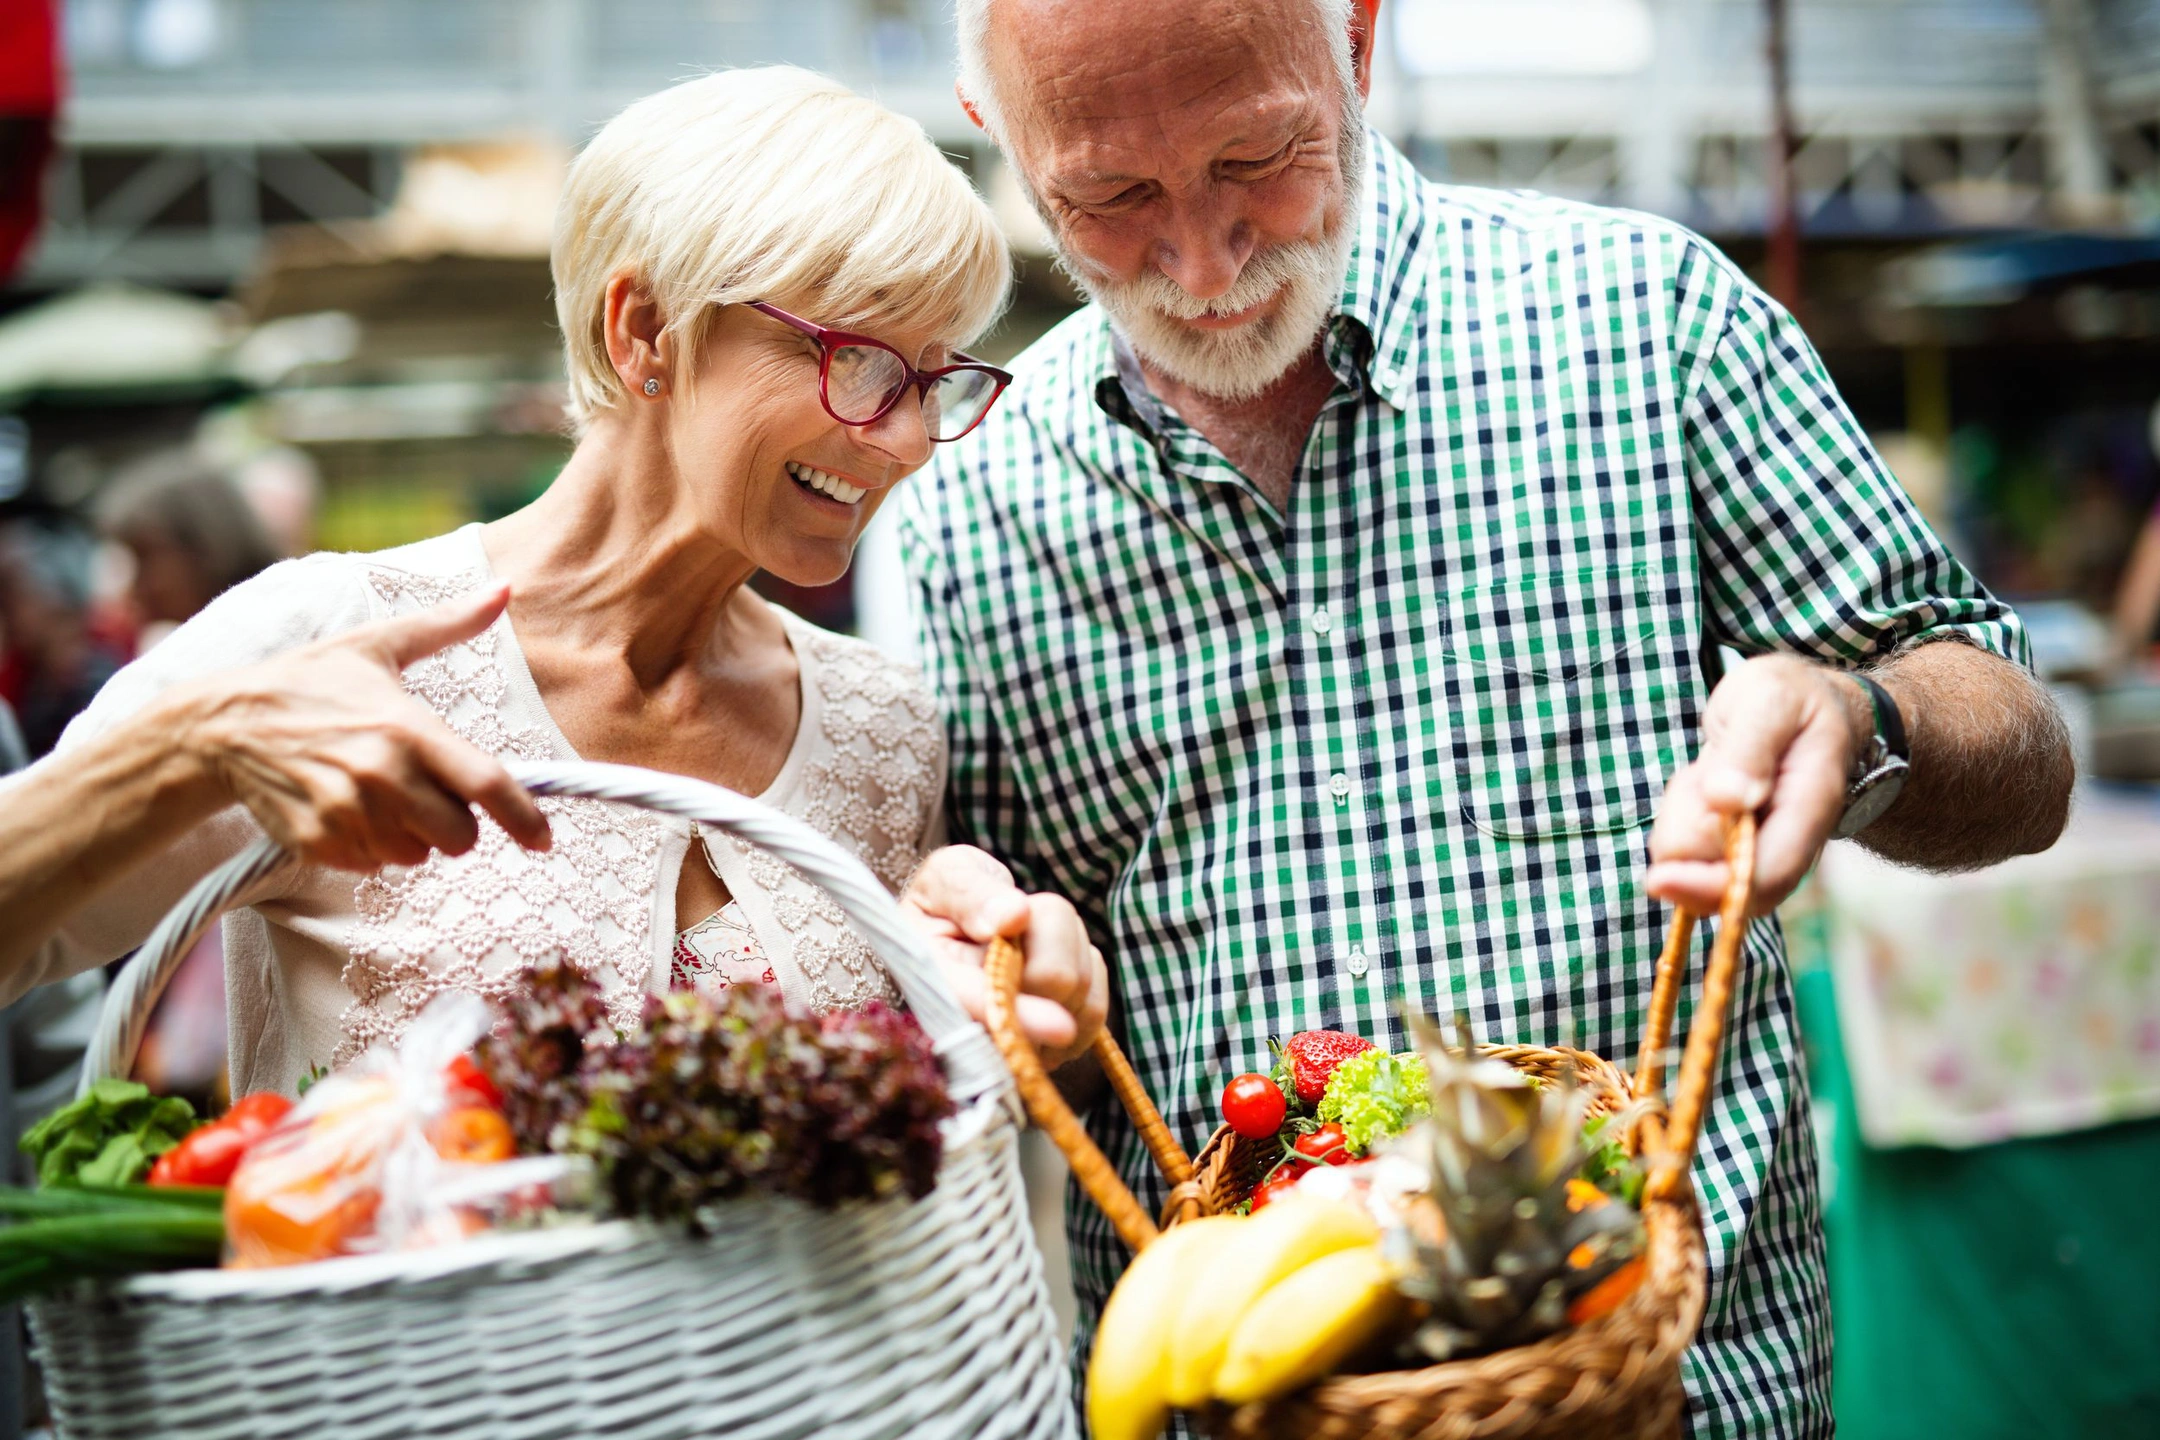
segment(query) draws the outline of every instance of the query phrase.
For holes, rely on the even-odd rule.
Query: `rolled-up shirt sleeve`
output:
[[[1691,280],[1681,287],[1682,333],[1699,333],[1709,342],[1692,360],[1685,421],[1690,487],[1699,529],[1703,595],[1713,638],[1747,655],[1784,650],[1851,667],[1918,643],[1958,639],[2030,667],[2026,636],[2018,617],[1962,565],[1917,510],[1839,396],[1821,360],[1790,314],[1723,261],[1699,253]]]

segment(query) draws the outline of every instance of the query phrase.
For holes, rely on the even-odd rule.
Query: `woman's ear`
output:
[[[657,397],[667,386],[669,377],[666,320],[659,307],[634,274],[624,272],[611,279],[605,294],[604,335],[611,364],[627,392],[649,398]]]

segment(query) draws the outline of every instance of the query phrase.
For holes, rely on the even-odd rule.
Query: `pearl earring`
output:
[[[648,397],[657,397],[661,389],[661,382],[656,378],[647,378],[643,384],[643,393]]]

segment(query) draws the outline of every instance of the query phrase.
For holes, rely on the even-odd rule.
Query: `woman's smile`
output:
[[[854,508],[872,488],[855,484],[839,475],[794,461],[787,461],[784,466],[797,487],[828,503],[845,508]]]

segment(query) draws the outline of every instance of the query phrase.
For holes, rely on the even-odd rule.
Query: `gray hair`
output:
[[[955,0],[958,49],[959,86],[964,99],[974,107],[988,135],[1002,148],[1008,148],[1003,112],[997,99],[989,65],[990,10],[994,0]],[[1356,96],[1354,61],[1348,35],[1354,0],[1310,0],[1328,37],[1340,81],[1348,95]]]

